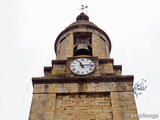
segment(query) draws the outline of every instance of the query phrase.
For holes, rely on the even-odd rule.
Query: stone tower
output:
[[[34,86],[32,103],[30,113],[29,120],[132,120],[139,120],[132,115],[137,115],[137,111],[133,91],[133,75],[122,75],[122,65],[114,65],[114,61],[110,58],[111,44],[110,39],[106,33],[101,29],[91,22],[89,21],[89,17],[82,12],[77,18],[75,22],[70,25],[64,30],[59,34],[55,42],[56,60],[52,60],[52,66],[48,67],[44,67],[44,77],[38,77],[32,78],[33,88]]]

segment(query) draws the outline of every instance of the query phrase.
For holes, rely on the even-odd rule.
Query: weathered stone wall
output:
[[[100,69],[100,73],[103,73],[101,74],[106,73],[114,73],[113,70],[113,64],[110,62],[106,63],[100,63],[99,65]]]
[[[62,94],[57,95],[55,111],[55,120],[107,120],[112,120],[112,113],[111,100],[109,94],[105,93],[107,94],[96,94],[98,95],[90,94],[74,94],[60,95]]]
[[[38,84],[34,84],[34,88],[33,97],[30,115],[30,120],[93,120],[126,120],[130,120],[130,118],[124,116],[127,114],[137,114],[137,111],[135,102],[133,94],[132,82],[106,82],[99,81],[95,82],[86,82],[83,80],[84,82],[78,83],[80,82],[74,83],[58,83]],[[138,120],[138,118],[136,118],[132,120]]]
[[[130,114],[131,115],[137,115],[137,110],[135,101],[133,92],[129,92],[130,91],[126,92],[111,92],[111,97],[112,101],[111,99],[113,114],[113,120],[138,120],[138,118],[136,117],[131,118]]]
[[[62,60],[66,60],[68,56],[69,57],[73,57],[73,51],[74,47],[73,42],[73,34],[70,34],[66,36],[66,38],[65,36],[63,41],[62,39],[59,45],[58,43],[57,50],[57,54],[56,59],[59,60],[59,59]]]
[[[33,94],[32,103],[30,113],[29,120],[54,120],[54,114],[55,104],[56,94],[48,94],[44,93],[40,93],[38,94]]]
[[[106,41],[96,34],[92,34],[92,46],[93,56],[98,57],[100,59],[105,59],[109,58],[109,53],[108,46],[106,42]]]
[[[56,65],[57,64],[53,65],[53,68],[51,72],[51,76],[52,74],[53,76],[59,74],[64,73],[66,69],[66,66],[62,64],[58,64]]]
[[[113,69],[113,71],[115,74],[116,75],[122,75],[122,73],[121,69]]]
[[[48,84],[35,84],[34,87],[34,94],[47,93],[73,93],[86,92],[84,93],[91,92],[105,92],[116,91],[114,92],[119,91],[121,92],[126,91],[133,91],[132,84],[131,82],[96,82],[98,83],[94,82],[89,82],[91,83],[66,83],[60,84],[62,83]],[[85,79],[84,80],[85,82]]]

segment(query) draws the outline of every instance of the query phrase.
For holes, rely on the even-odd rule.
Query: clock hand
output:
[[[79,61],[81,67],[84,68],[83,64]]]
[[[93,65],[91,64],[83,64],[83,66],[88,66],[93,67]]]

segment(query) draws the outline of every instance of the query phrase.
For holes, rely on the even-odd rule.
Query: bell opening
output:
[[[92,48],[90,46],[82,44],[79,45],[74,48],[74,56],[83,55],[88,55],[92,56]]]
[[[74,52],[74,56],[81,55],[88,55],[92,56],[92,48],[91,47],[92,41],[91,36],[93,35],[89,32],[76,32],[72,35],[74,35],[74,47],[75,45]]]

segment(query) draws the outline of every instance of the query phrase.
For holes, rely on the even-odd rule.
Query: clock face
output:
[[[93,61],[89,59],[85,58],[77,58],[79,59],[75,59],[75,60],[71,62],[70,66],[70,70],[74,73],[80,75],[86,75],[93,72],[95,68],[95,65]]]

